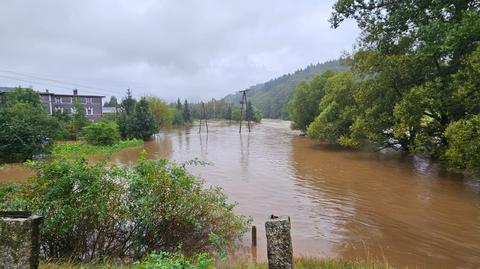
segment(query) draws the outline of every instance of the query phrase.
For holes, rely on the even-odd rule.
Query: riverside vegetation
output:
[[[288,107],[293,128],[304,131],[312,138],[351,147],[358,147],[369,144],[381,148],[391,147],[412,154],[424,155],[445,162],[451,170],[480,174],[480,106],[480,45],[480,5],[478,1],[337,1],[330,22],[336,29],[345,19],[355,19],[362,32],[357,50],[344,59],[350,69],[342,72],[327,71],[311,81],[302,83],[298,86]]]

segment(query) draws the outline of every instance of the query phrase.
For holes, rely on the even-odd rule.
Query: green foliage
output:
[[[130,139],[134,138],[147,140],[156,132],[158,131],[158,126],[153,115],[148,102],[145,98],[141,98],[138,103],[132,96],[130,90],[128,90],[126,98],[122,101],[120,114],[118,117],[118,124],[121,137],[125,139]]]
[[[319,114],[310,125],[307,132],[310,137],[321,140],[338,143],[341,143],[352,146],[357,145],[353,140],[348,138],[351,136],[350,127],[353,124],[354,118],[355,105],[353,97],[354,88],[353,75],[351,72],[342,72],[328,78],[324,85],[325,96],[321,100],[319,107]]]
[[[312,80],[308,82],[301,82],[296,88],[294,92],[293,97],[288,104],[289,117],[292,122],[292,128],[306,132],[307,128],[319,113],[318,105],[325,93],[324,86],[328,78],[334,75],[333,71],[328,70],[317,76]]]
[[[22,89],[18,88],[13,92],[8,92],[3,94],[0,109],[0,162],[15,162],[24,161],[38,155],[46,154],[50,151],[54,141],[59,135],[59,131],[61,126],[57,120],[46,113],[45,109],[40,103],[38,94],[29,89]]]
[[[180,253],[161,252],[157,254],[154,253],[149,255],[145,260],[134,265],[134,269],[203,269],[214,268],[215,259],[211,257],[208,253],[203,253],[195,255],[192,257],[187,257]]]
[[[254,121],[254,112],[252,104],[250,101],[248,101],[246,106],[245,115],[245,120],[250,121]]]
[[[117,144],[120,140],[120,136],[117,123],[111,122],[100,122],[98,123],[94,123],[84,128],[84,135],[85,139],[89,144],[96,145],[110,145]]]
[[[77,140],[78,139],[83,135],[82,131],[84,127],[86,127],[89,123],[88,119],[86,117],[86,112],[84,106],[79,102],[77,98],[73,98],[73,114],[72,119],[69,123],[67,127],[70,135],[70,138],[73,139]]]
[[[310,80],[319,74],[323,73],[326,70],[340,71],[345,69],[345,67],[341,65],[339,61],[328,61],[322,64],[310,65],[304,69],[295,72],[291,74],[287,74],[264,83],[253,86],[249,88],[247,93],[248,99],[252,101],[253,106],[257,108],[265,118],[275,118],[288,119],[288,110],[287,112],[288,103],[292,98],[295,88],[303,81]],[[241,100],[242,95],[238,93],[236,94],[229,95],[224,98],[226,102],[238,104]]]
[[[226,110],[224,118],[227,120],[231,121],[233,118],[233,114],[232,107],[230,104],[227,108],[227,112]]]
[[[54,158],[81,157],[85,157],[89,155],[96,154],[109,154],[113,152],[119,151],[126,148],[141,146],[144,144],[143,140],[135,139],[129,140],[122,140],[115,144],[109,146],[99,145],[94,145],[83,143],[59,143],[55,144],[52,151],[52,155]]]
[[[32,89],[30,88],[26,88],[16,87],[13,91],[9,91],[4,93],[1,95],[0,104],[1,107],[5,107],[13,105],[20,102],[21,103],[26,103],[30,104],[34,106],[39,106],[41,105],[40,98],[39,94]]]
[[[233,212],[234,205],[228,204],[226,196],[217,188],[204,189],[202,182],[188,173],[184,167],[164,160],[154,161],[140,160],[138,164],[132,167],[120,167],[102,164],[89,165],[84,160],[56,159],[50,162],[33,163],[29,165],[37,172],[30,183],[22,185],[0,185],[0,210],[27,210],[45,216],[41,236],[42,254],[48,258],[57,258],[87,261],[128,257],[139,259],[154,251],[175,251],[180,245],[185,253],[194,253],[217,250],[234,242],[245,230],[247,222],[243,217],[236,216]],[[211,237],[220,238],[212,243]]]
[[[453,169],[461,171],[462,169],[466,169],[478,175],[480,171],[480,115],[476,115],[470,119],[465,119],[454,122],[449,125],[445,131],[445,135],[448,141],[448,147],[445,153],[444,157]]]
[[[155,97],[147,97],[147,101],[149,106],[150,111],[154,118],[156,126],[157,131],[158,130],[166,128],[171,128],[173,123],[173,117],[174,117],[172,109],[167,105],[167,103],[160,99]]]
[[[173,118],[172,122],[174,126],[180,126],[184,125],[184,122],[182,112],[176,108],[171,108],[172,114],[173,114]]]
[[[104,107],[116,107],[118,106],[118,102],[116,97],[115,96],[111,96],[111,97],[109,101],[104,103]]]
[[[145,140],[149,138],[158,131],[155,121],[146,98],[141,98],[135,108],[134,123],[134,127],[132,136],[135,138],[141,138]]]
[[[183,118],[184,123],[188,123],[187,124],[192,122],[192,119],[189,107],[187,100],[185,100],[182,112]]]

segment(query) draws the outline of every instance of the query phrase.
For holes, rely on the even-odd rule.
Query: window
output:
[[[86,114],[89,115],[93,115],[93,108],[91,107],[87,107],[86,110]]]
[[[92,103],[92,97],[87,97],[86,99],[86,103]]]
[[[61,97],[55,97],[55,103],[61,103],[62,101]]]
[[[64,112],[64,108],[62,107],[55,107],[55,109],[54,107],[55,111],[63,113]]]

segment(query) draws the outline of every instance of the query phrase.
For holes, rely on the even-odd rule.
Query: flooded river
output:
[[[210,162],[212,165],[189,167],[192,172],[204,178],[207,184],[221,186],[232,201],[238,203],[237,212],[251,217],[258,228],[258,259],[265,259],[265,249],[264,220],[271,214],[291,216],[294,254],[300,256],[354,258],[359,257],[380,260],[399,267],[438,268],[480,268],[480,185],[477,181],[465,179],[445,173],[438,165],[417,157],[408,157],[393,153],[373,153],[348,150],[333,146],[320,145],[289,130],[289,123],[284,121],[264,120],[262,124],[255,126],[251,133],[238,134],[238,126],[218,123],[210,124],[209,134],[203,133],[199,135],[196,127],[189,130],[175,130],[157,135],[155,139],[144,144],[150,158],[167,158],[182,162],[196,158]],[[124,164],[135,162],[141,149],[133,148],[112,155],[112,161]],[[25,171],[7,167],[0,171],[0,179],[8,177],[21,177]]]

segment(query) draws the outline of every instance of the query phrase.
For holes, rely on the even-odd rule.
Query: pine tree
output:
[[[191,116],[189,106],[187,100],[185,100],[184,103],[183,114],[183,118],[185,123],[190,123],[191,121]]]
[[[155,122],[154,118],[149,108],[147,100],[143,96],[138,103],[135,108],[135,113],[133,123],[134,121],[134,137],[139,138],[146,140],[152,136],[152,135],[158,131]]]

